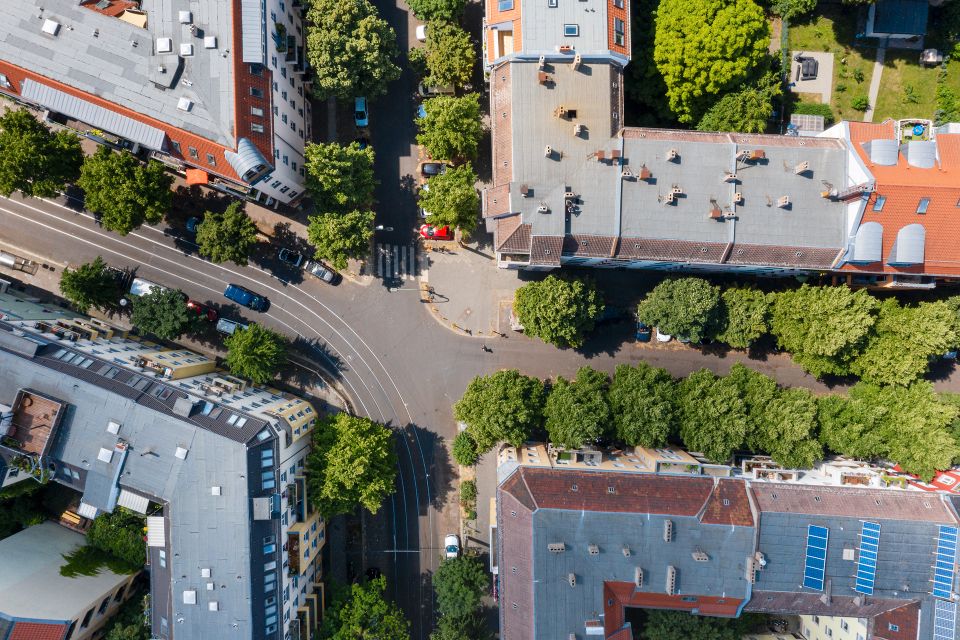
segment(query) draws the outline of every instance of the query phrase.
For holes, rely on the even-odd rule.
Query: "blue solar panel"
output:
[[[822,591],[824,584],[825,568],[829,530],[825,527],[813,525],[808,525],[808,531],[803,586],[809,588]]]
[[[956,614],[957,604],[953,602],[947,602],[939,600],[935,601],[934,624],[934,631],[933,640],[954,640],[955,636]]]
[[[879,546],[880,530],[880,524],[866,521],[861,524],[860,546],[854,590],[865,595],[873,595],[874,587],[877,563],[877,555]]]
[[[934,567],[933,587],[932,592],[935,597],[950,600],[952,596],[957,550],[958,527],[940,525],[936,553],[936,561]]]

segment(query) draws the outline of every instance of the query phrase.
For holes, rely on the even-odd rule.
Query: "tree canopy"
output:
[[[27,196],[52,197],[69,182],[73,182],[79,177],[83,154],[78,136],[73,132],[61,130],[54,133],[26,109],[11,109],[0,115],[0,195],[7,196],[17,190]]]
[[[752,0],[661,0],[656,13],[654,59],[666,85],[670,108],[681,123],[697,122],[710,105],[723,93],[745,82],[766,56],[769,42],[769,28],[762,9]]]
[[[774,461],[788,469],[803,469],[812,468],[815,462],[823,457],[823,449],[816,437],[817,427],[817,401],[809,390],[801,388],[792,388],[780,391],[765,408],[763,419],[759,420],[760,430],[756,437],[760,445],[760,450],[768,452]]]
[[[374,176],[374,149],[370,146],[363,148],[356,142],[345,145],[334,143],[308,143],[305,150],[305,160],[306,186],[319,211],[340,213],[372,205],[377,181]]]
[[[461,97],[439,96],[423,101],[425,116],[417,119],[417,125],[420,131],[417,135],[417,143],[423,146],[432,158],[445,160],[472,159],[477,156],[478,147],[484,133],[478,94],[471,93]]]
[[[116,152],[102,145],[95,154],[84,159],[77,185],[84,191],[86,208],[98,214],[101,226],[124,236],[144,223],[158,224],[172,205],[172,193],[170,189],[173,179],[159,162],[152,160],[144,164],[128,152]]]
[[[196,241],[199,247],[199,253],[216,263],[231,261],[240,266],[245,266],[250,252],[257,242],[258,229],[252,219],[244,212],[242,202],[235,201],[230,203],[223,213],[206,212],[196,231]]]
[[[193,328],[197,320],[195,315],[187,306],[187,298],[180,290],[155,288],[153,290],[134,299],[131,317],[132,324],[142,332],[147,333],[166,340],[174,340]]]
[[[640,636],[641,640],[684,640],[696,638],[698,640],[740,640],[745,633],[739,620],[735,619],[695,615],[682,611],[676,611],[647,609],[647,617]]]
[[[318,421],[313,432],[313,448],[307,459],[307,479],[313,504],[326,518],[351,512],[360,505],[371,513],[377,513],[384,499],[395,491],[396,461],[392,432],[386,427],[368,419],[343,413],[338,413]]]
[[[543,383],[538,379],[522,375],[515,369],[500,371],[488,376],[477,376],[471,381],[462,397],[454,406],[454,417],[468,425],[469,435],[479,452],[485,452],[502,440],[518,447],[543,425],[543,407],[546,395]]]
[[[477,445],[468,431],[462,431],[457,434],[452,443],[452,455],[455,461],[458,465],[468,467],[473,466],[479,461],[479,454]]]
[[[431,177],[428,182],[429,189],[420,190],[420,205],[430,213],[427,223],[438,226],[447,225],[457,228],[468,234],[476,228],[480,206],[480,200],[476,187],[477,177],[470,164],[466,163],[459,166],[449,168],[443,173]]]
[[[486,568],[481,560],[474,556],[463,555],[455,558],[448,558],[443,560],[431,578],[437,597],[437,606],[441,616],[466,617],[472,614],[481,607],[481,600],[487,590],[490,580]]]
[[[287,339],[279,333],[256,323],[252,323],[245,328],[237,330],[225,339],[224,343],[228,350],[226,361],[227,368],[235,375],[250,380],[257,384],[264,384],[274,379],[286,360],[287,346]]]
[[[721,295],[718,311],[718,331],[715,338],[735,348],[746,349],[769,330],[770,301],[767,295],[759,290],[743,287],[726,288]]]
[[[746,408],[736,382],[729,377],[718,377],[705,368],[693,373],[681,382],[679,392],[680,435],[689,450],[700,452],[713,462],[722,463],[728,461],[733,452],[743,445],[747,430]]]
[[[462,14],[466,4],[466,0],[411,0],[408,3],[415,16],[422,20],[430,22],[430,28],[438,21],[444,21],[455,22]]]
[[[875,321],[874,311],[878,303],[864,290],[853,291],[846,286],[816,287],[805,285],[800,288],[779,293],[772,304],[771,328],[781,347],[792,353],[794,361],[816,377],[826,374],[847,375],[851,370],[851,365],[866,341]]]
[[[559,347],[578,347],[582,345],[586,334],[592,331],[598,317],[602,314],[604,305],[600,294],[592,280],[566,279],[551,275],[538,282],[532,282],[521,287],[515,293],[513,309],[527,335],[538,337],[544,341]]]
[[[810,12],[817,6],[817,0],[774,0],[771,7],[775,13],[785,19],[795,18]],[[849,2],[849,0],[844,1]]]
[[[358,259],[364,257],[369,250],[373,233],[374,211],[354,210],[344,213],[327,213],[310,216],[307,232],[309,241],[315,251],[315,257],[327,261],[337,269],[346,269],[348,259]]]
[[[412,59],[420,50],[427,73],[424,82],[431,86],[448,86],[461,87],[471,82],[476,58],[476,53],[469,34],[455,23],[443,21],[431,21],[427,28],[425,48],[421,49],[414,49],[409,53]]]
[[[307,58],[314,72],[315,81],[314,94],[322,100],[331,96],[343,99],[351,99],[356,96],[376,97],[386,93],[387,85],[399,77],[400,69],[395,62],[399,55],[396,34],[386,21],[379,17],[375,6],[367,0],[311,0],[307,16]]]
[[[709,326],[715,321],[716,312],[720,299],[720,290],[702,278],[686,278],[666,279],[657,285],[638,305],[637,318],[649,325],[658,327],[660,332],[698,342],[707,335]]]
[[[578,449],[586,444],[590,444],[607,434],[611,425],[611,411],[606,395],[608,380],[606,374],[589,367],[581,367],[572,382],[560,377],[555,382],[548,396],[544,412],[546,420],[545,424],[551,443],[570,449]]]
[[[715,131],[747,133],[764,133],[774,109],[773,100],[781,94],[779,78],[776,74],[768,74],[764,81],[757,85],[748,87],[736,92],[726,94],[704,113],[696,128],[701,131]]]
[[[612,411],[616,437],[628,446],[661,447],[675,430],[677,418],[675,408],[676,382],[664,369],[652,367],[640,361],[636,366],[622,365],[617,366],[609,392],[609,401]]]
[[[365,639],[388,640],[410,640],[409,624],[397,604],[385,598],[386,579],[383,575],[373,580],[357,583],[335,590],[333,599],[323,618],[321,636],[333,640],[361,640]]]
[[[79,265],[74,269],[64,268],[59,285],[61,293],[69,300],[78,311],[86,313],[91,306],[101,310],[115,306],[121,296],[121,292],[118,281],[114,273],[110,271],[101,256],[97,256],[92,262]]]

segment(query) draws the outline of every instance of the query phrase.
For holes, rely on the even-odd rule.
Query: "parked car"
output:
[[[307,261],[304,266],[306,272],[332,285],[336,285],[340,283],[342,279],[341,275],[320,262],[314,261]]]
[[[210,322],[216,322],[218,318],[216,310],[203,304],[193,300],[188,300],[186,304],[188,309],[192,311],[197,315],[205,319]]]
[[[291,267],[296,268],[300,267],[300,266],[303,261],[303,255],[299,252],[294,251],[286,248],[281,248],[278,253],[278,259],[282,262]]]
[[[232,335],[238,330],[249,328],[247,324],[235,321],[224,318],[220,318],[215,326],[216,330],[227,335]]]
[[[444,554],[446,558],[457,558],[460,554],[460,542],[458,536],[452,533],[445,535],[444,541]]]
[[[420,42],[425,42],[426,38],[426,34],[427,24],[422,24],[417,26],[415,30],[416,38]]]
[[[662,333],[658,327],[655,331],[656,335],[656,339],[658,342],[665,343],[672,341],[672,336],[668,334]]]
[[[202,222],[202,218],[198,217],[191,217],[187,219],[185,226],[187,232],[191,234],[196,234],[198,226]]]
[[[355,115],[354,113],[356,127],[364,128],[369,126],[369,117],[367,107],[367,99],[364,97],[356,97],[355,100]]]
[[[444,173],[447,167],[446,163],[434,161],[423,161],[418,166],[418,172],[422,178],[427,179],[434,176],[439,175]]]
[[[637,320],[636,327],[635,337],[637,341],[646,343],[651,341],[652,335],[652,329],[647,325],[641,321]]]
[[[142,278],[137,277],[133,279],[128,293],[133,296],[139,296],[148,294],[156,290],[164,291],[169,288]]]
[[[418,94],[425,98],[429,98],[444,95],[454,95],[455,91],[453,85],[437,86],[429,86],[422,82],[418,86]]]
[[[224,292],[224,296],[230,300],[255,311],[266,311],[269,307],[269,301],[264,297],[236,284],[229,284]]]
[[[426,209],[421,206],[418,209],[420,217],[424,219],[431,215]],[[429,184],[425,183],[421,188],[421,192],[429,191]]]
[[[440,227],[436,227],[432,225],[425,224],[420,227],[419,232],[423,238],[433,240],[453,240],[453,234],[448,225],[444,225]]]

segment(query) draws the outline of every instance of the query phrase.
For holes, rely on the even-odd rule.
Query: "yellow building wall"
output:
[[[800,615],[800,630],[808,640],[866,640],[867,634],[866,621],[862,619],[845,617]]]
[[[216,368],[216,363],[207,357],[188,350],[163,350],[143,353],[138,356],[147,360],[157,366],[161,366],[170,370],[170,379],[181,379],[214,372]]]
[[[311,403],[300,398],[292,397],[286,397],[263,408],[264,412],[277,417],[284,421],[291,429],[292,440],[296,441],[312,431],[314,421],[318,417]]]

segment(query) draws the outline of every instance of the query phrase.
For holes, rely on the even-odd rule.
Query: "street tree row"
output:
[[[454,415],[468,426],[453,442],[453,456],[459,464],[470,466],[500,441],[517,446],[528,440],[543,438],[568,450],[596,444],[655,447],[674,442],[717,463],[726,463],[736,451],[766,453],[786,468],[808,469],[830,452],[867,460],[883,459],[895,461],[906,471],[929,479],[936,470],[949,468],[960,455],[960,395],[936,393],[929,382],[916,382],[908,386],[879,386],[860,382],[845,395],[816,396],[803,388],[782,389],[771,378],[737,363],[725,377],[703,369],[675,381],[665,370],[640,363],[635,366],[619,365],[613,377],[583,366],[572,381],[559,377],[549,385],[510,369],[474,379],[454,407]]]

